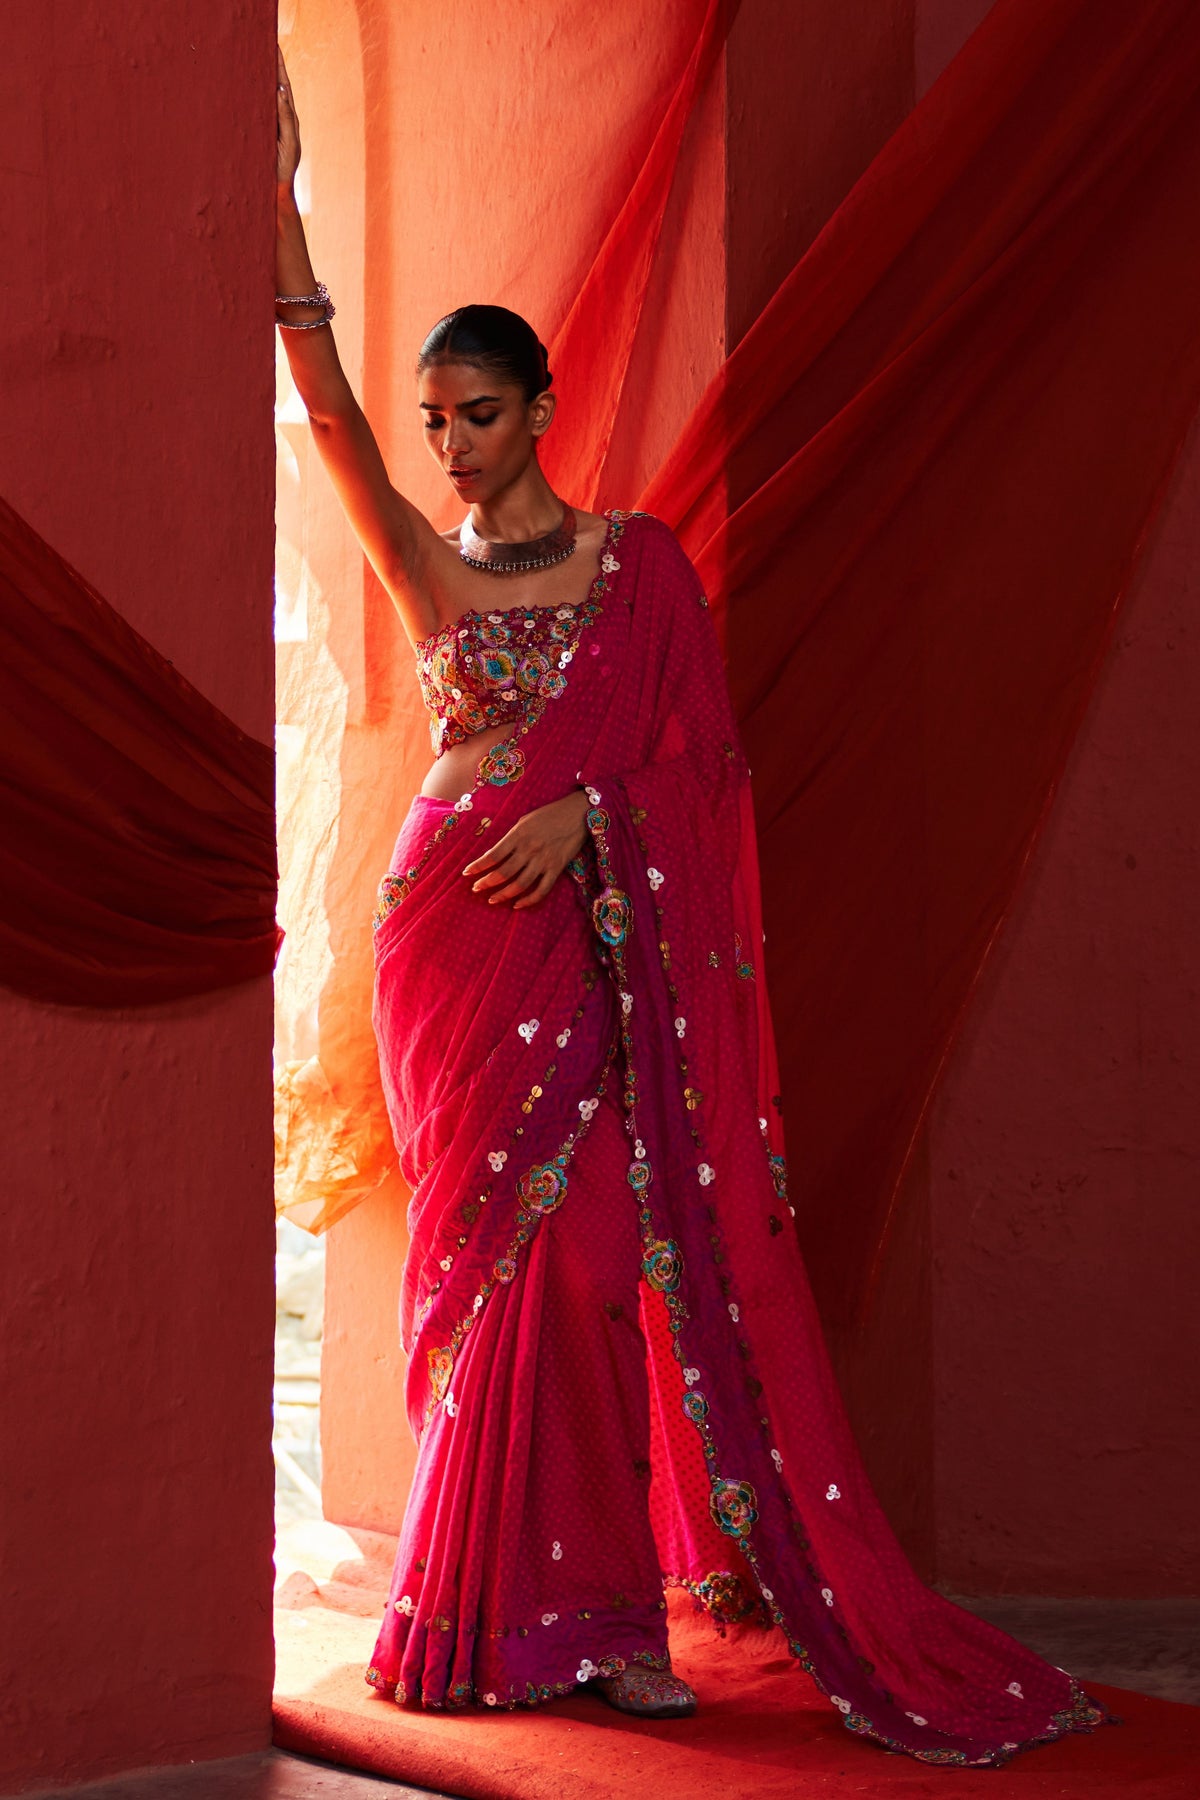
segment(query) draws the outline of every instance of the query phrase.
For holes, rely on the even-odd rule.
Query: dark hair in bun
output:
[[[519,314],[498,305],[470,304],[451,311],[433,327],[421,348],[417,363],[418,374],[435,363],[454,361],[468,362],[502,381],[521,387],[527,402],[552,385],[552,377],[547,365],[547,351],[530,325]]]

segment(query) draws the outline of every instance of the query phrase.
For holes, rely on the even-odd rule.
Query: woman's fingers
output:
[[[479,891],[494,887],[510,879],[524,866],[527,858],[515,848],[499,861],[493,860],[492,866],[472,883],[472,891]]]
[[[492,871],[510,875],[520,866],[541,854],[538,848],[507,834],[504,838],[465,866],[462,872],[464,876]],[[482,884],[477,880],[475,888]]]
[[[484,851],[465,866],[461,872],[465,878],[493,868],[500,862],[515,853],[516,845],[506,844],[506,840],[500,840],[497,844]]]
[[[506,881],[506,885],[495,892],[488,895],[489,904],[493,904],[510,898],[525,891],[531,883],[539,879],[540,871],[533,865],[529,865],[514,873],[510,871],[507,875],[499,878]]]
[[[513,902],[513,910],[540,903],[550,891],[556,878],[552,872],[547,871],[539,880],[533,890]]]

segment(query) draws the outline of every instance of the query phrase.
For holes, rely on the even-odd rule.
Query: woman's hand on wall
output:
[[[489,905],[512,899],[514,910],[540,902],[574,857],[578,855],[587,839],[585,817],[590,803],[581,788],[562,798],[527,813],[490,848],[463,868],[464,877],[472,880],[472,891],[486,893]]]
[[[301,152],[299,130],[290,84],[281,48],[277,45],[277,187],[282,193],[291,191]]]

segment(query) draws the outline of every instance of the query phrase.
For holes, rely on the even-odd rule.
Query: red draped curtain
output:
[[[1006,915],[1096,679],[1119,604],[1199,399],[1200,14],[1184,0],[999,0],[963,51],[893,137],[730,355],[639,502],[674,525],[709,586],[753,771],[763,861],[767,968],[779,1034],[792,1176],[806,1254],[827,1316],[850,1317],[871,1291],[901,1175],[984,960]],[[269,968],[275,948],[269,752],[238,734],[6,509],[0,511],[0,774],[10,799],[0,937],[0,979],[24,992],[74,1003],[119,1005],[217,986]],[[548,440],[547,473],[583,506],[630,503],[609,490],[608,451],[645,317],[645,298],[683,135],[730,27],[733,4],[710,0],[645,161],[551,347],[556,386],[588,394],[585,423]],[[312,1132],[305,1140],[305,1220],[319,1230],[371,1188],[360,1178],[326,1206]],[[365,1092],[375,1081],[366,1019],[354,1078]],[[384,1141],[359,1156],[386,1168]]]

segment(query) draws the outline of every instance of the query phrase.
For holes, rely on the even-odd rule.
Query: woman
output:
[[[705,598],[694,570],[665,523],[638,512],[575,513],[547,484],[536,453],[556,408],[544,349],[526,322],[499,307],[463,307],[434,326],[419,356],[417,401],[428,448],[469,509],[459,530],[441,534],[391,486],[374,439],[342,373],[291,191],[300,147],[293,102],[280,58],[278,308],[293,374],[331,480],[414,645],[436,758],[404,822],[376,906],[374,1027],[400,1164],[413,1192],[402,1304],[410,1421],[421,1447],[369,1681],[385,1694],[434,1706],[533,1704],[590,1683],[620,1708],[661,1717],[693,1711],[695,1695],[669,1672],[664,1586],[685,1586],[717,1619],[770,1621],[852,1731],[928,1763],[989,1765],[1108,1716],[1068,1675],[922,1586],[898,1548],[861,1469],[833,1380],[790,1220],[768,1002],[755,966],[761,935],[751,790]]]

